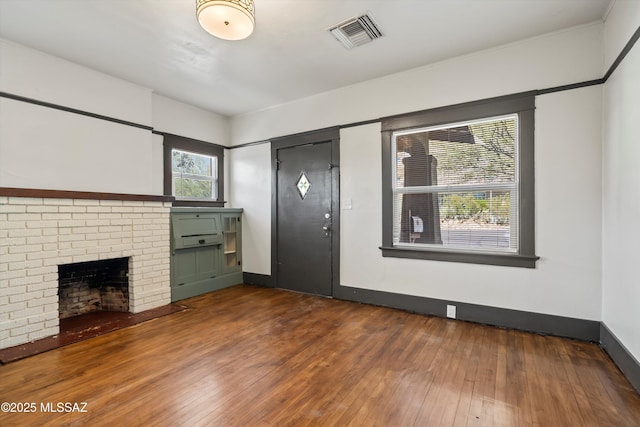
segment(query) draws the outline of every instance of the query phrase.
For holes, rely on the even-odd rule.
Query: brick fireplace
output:
[[[134,313],[170,304],[170,282],[169,211],[171,203],[158,196],[141,196],[35,190],[0,189],[0,280],[0,348],[15,346],[59,333],[59,269],[66,264],[127,258],[128,298],[128,311]],[[111,300],[99,304],[115,304]]]

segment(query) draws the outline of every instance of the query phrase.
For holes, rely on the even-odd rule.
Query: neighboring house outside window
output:
[[[526,94],[475,102],[383,119],[383,256],[427,259],[525,267],[535,267],[533,204],[533,127],[534,95]]]

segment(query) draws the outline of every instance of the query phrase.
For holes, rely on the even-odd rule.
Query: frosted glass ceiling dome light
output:
[[[197,8],[196,13],[199,24],[209,33],[219,38],[227,40],[241,40],[252,34],[255,24],[255,11],[254,0],[197,0],[196,4]]]

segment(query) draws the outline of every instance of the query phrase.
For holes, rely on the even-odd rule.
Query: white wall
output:
[[[122,193],[133,194],[162,194],[155,185],[154,179],[163,165],[153,165],[153,146],[152,135],[149,131],[80,115],[4,98],[0,98],[0,187],[9,187]]]
[[[269,275],[271,271],[271,183],[270,144],[261,144],[230,150],[230,179],[232,183],[230,198],[232,207],[244,208],[242,243],[243,247],[243,271],[252,273]]]
[[[147,130],[6,98],[0,98],[0,187],[10,187],[158,195],[163,193],[162,137]],[[160,131],[172,133],[219,144],[225,146],[229,144],[229,127],[227,118],[153,93],[150,89],[139,86],[10,41],[0,39],[0,91],[16,95],[155,128]],[[225,194],[228,194],[229,177],[225,175]]]
[[[232,145],[258,141],[299,132],[374,119],[381,117],[531,90],[541,89],[602,78],[602,24],[592,24],[542,36],[452,59],[424,67],[414,69],[332,91],[253,113],[232,117],[231,122]]]
[[[151,107],[151,90],[39,51],[0,38],[0,91],[98,114],[148,126],[152,124]]]
[[[374,124],[341,130],[341,200],[352,199],[352,210],[341,210],[341,285],[443,299],[595,320],[600,318],[601,245],[599,232],[600,216],[600,149],[601,87],[592,87],[537,97],[536,106],[536,253],[541,257],[535,269],[528,269],[391,258],[383,258],[378,248],[381,244],[381,173],[380,124]],[[580,162],[575,161],[576,152],[580,157]]]
[[[162,166],[152,163],[154,142],[150,131],[14,100],[2,98],[0,102],[0,186],[139,194],[161,194],[156,182]],[[0,40],[0,90],[13,94],[147,126],[151,126],[151,91],[149,90],[44,53],[4,40]]]
[[[536,253],[542,257],[535,270],[528,269],[404,259],[383,258],[378,248],[381,243],[381,146],[379,123],[341,130],[341,200],[352,199],[353,209],[341,211],[341,285],[372,289],[587,319],[599,320],[601,315],[601,161],[601,87],[596,86],[538,97],[536,115]],[[602,25],[595,24],[536,38],[367,82],[232,119],[232,144],[263,140],[275,136],[512,93],[596,79],[602,76]],[[267,177],[269,150],[248,147],[232,150],[231,168],[235,170],[236,161],[250,162]],[[241,190],[246,201],[257,197],[266,202],[271,181],[258,179]],[[269,259],[245,253],[245,263],[266,274],[270,272]],[[268,205],[259,208],[261,221],[253,225],[263,227],[261,233],[266,237],[271,225]],[[255,249],[257,253],[269,253],[270,240],[252,242],[261,246]],[[259,207],[246,207],[248,213]],[[251,154],[241,155],[246,150],[254,150]]]
[[[155,131],[170,133],[219,145],[226,146],[230,145],[228,118],[224,116],[153,93],[152,97],[153,105],[153,126]]]
[[[638,136],[638,121],[640,117],[640,45],[636,44],[607,82],[604,89],[604,134],[603,167],[604,186],[602,231],[603,235],[603,321],[635,358],[640,361],[640,276],[637,268],[640,252],[640,168],[638,164],[640,157],[640,140]],[[614,33],[630,34],[640,25],[640,2],[622,2],[618,0],[607,21],[607,34]],[[615,57],[624,44],[618,37],[609,37],[607,41],[607,57]]]
[[[634,33],[640,25],[640,2],[637,0],[614,0],[613,5],[608,14],[604,28],[604,42],[605,46],[604,55],[604,71],[607,71],[622,50],[629,41]]]

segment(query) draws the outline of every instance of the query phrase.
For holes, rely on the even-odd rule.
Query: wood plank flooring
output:
[[[0,349],[0,364],[4,364],[77,342],[150,320],[162,316],[174,313],[185,309],[178,302],[135,314],[123,312],[96,311],[79,316],[61,319],[59,325],[60,331],[57,335],[12,347]]]
[[[600,426],[640,426],[640,398],[606,354],[594,344],[412,314],[395,310],[243,285],[182,301],[190,309],[21,360],[0,367],[0,402],[35,403],[35,413],[0,413],[0,426],[60,425],[201,426]],[[86,412],[50,412],[60,403],[86,403]]]

